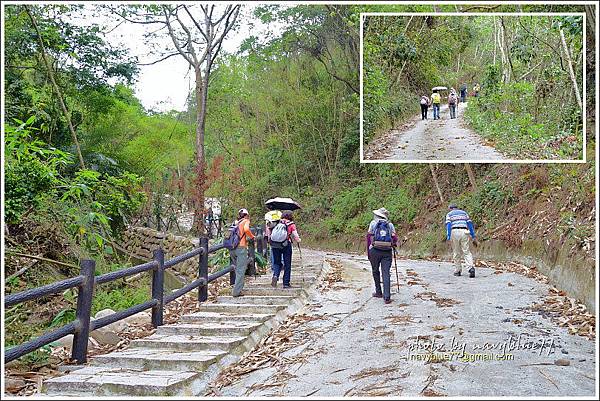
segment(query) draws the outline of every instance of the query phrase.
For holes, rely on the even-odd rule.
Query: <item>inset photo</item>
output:
[[[500,163],[527,162],[585,162],[585,56],[585,14],[467,13],[410,14],[406,13],[361,13],[361,162],[441,162]]]

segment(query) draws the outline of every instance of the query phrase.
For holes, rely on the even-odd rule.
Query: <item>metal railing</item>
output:
[[[199,247],[166,261],[164,259],[164,252],[161,247],[155,250],[151,261],[135,266],[95,276],[95,260],[81,260],[81,270],[78,276],[6,296],[4,300],[5,308],[77,287],[78,291],[75,320],[53,331],[45,333],[34,339],[6,350],[4,358],[6,363],[32,352],[69,334],[73,334],[72,359],[80,363],[87,363],[87,351],[90,332],[121,320],[148,309],[152,309],[151,321],[154,328],[163,325],[163,306],[198,287],[198,302],[205,302],[208,298],[208,283],[230,273],[230,283],[235,282],[235,266],[231,257],[229,266],[213,274],[208,274],[208,255],[226,248],[221,244],[208,247],[208,238],[200,237]],[[152,271],[151,299],[126,309],[92,321],[91,314],[94,289],[98,285],[136,274]],[[198,263],[198,279],[167,295],[164,294],[164,270],[196,256],[200,257]],[[261,228],[254,228],[257,237],[256,242],[249,241],[248,246],[249,258],[251,262],[249,273],[255,274],[255,242],[258,253],[263,254],[266,247]]]

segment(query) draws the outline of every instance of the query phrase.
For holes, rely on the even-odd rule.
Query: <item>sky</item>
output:
[[[145,108],[157,111],[184,110],[186,106],[186,101],[189,91],[194,88],[194,81],[193,72],[189,71],[189,64],[181,56],[177,55],[154,65],[140,66],[137,81],[134,86],[135,93]],[[244,4],[238,17],[239,29],[226,37],[220,55],[224,55],[224,52],[235,53],[244,39],[251,35],[259,36],[270,30],[279,30],[281,26],[267,26],[251,14],[259,4]],[[120,44],[128,48],[131,55],[137,56],[140,63],[154,62],[157,58],[148,55],[149,48],[143,36],[145,26],[131,23],[123,23],[106,36],[106,40],[112,44]],[[164,43],[165,47],[172,44],[171,39],[166,35],[159,43]],[[118,22],[112,21],[106,24],[111,28],[116,26]],[[105,17],[95,17],[95,22],[106,21]]]

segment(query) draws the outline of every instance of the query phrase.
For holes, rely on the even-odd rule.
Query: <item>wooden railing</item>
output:
[[[166,304],[191,291],[198,288],[198,302],[205,302],[208,297],[208,283],[230,273],[230,283],[235,282],[235,266],[232,259],[227,267],[213,274],[208,275],[208,255],[225,248],[222,244],[208,247],[208,238],[202,236],[199,240],[199,247],[166,261],[164,259],[164,252],[162,248],[155,250],[151,261],[135,266],[95,276],[95,260],[81,260],[80,272],[78,276],[6,296],[4,300],[5,309],[23,302],[36,299],[77,287],[78,291],[75,320],[53,331],[44,333],[40,336],[25,343],[6,349],[4,359],[6,363],[32,352],[69,334],[73,334],[72,359],[84,364],[87,360],[87,349],[90,332],[121,320],[147,309],[152,309],[151,323],[155,328],[163,324],[163,311]],[[151,299],[116,313],[91,321],[91,313],[94,290],[96,286],[139,273],[152,271]],[[198,279],[167,295],[164,295],[164,275],[165,269],[172,267],[186,260],[198,256]],[[249,274],[255,274],[255,251],[264,255],[266,247],[261,228],[253,228],[257,236],[256,241],[249,241],[248,251],[251,263]]]

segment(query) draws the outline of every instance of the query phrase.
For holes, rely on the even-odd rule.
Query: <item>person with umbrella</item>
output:
[[[391,303],[390,276],[393,254],[393,248],[395,248],[397,243],[397,237],[394,225],[388,219],[389,212],[383,207],[373,211],[374,217],[369,226],[367,236],[367,247],[368,257],[371,264],[373,277],[375,286],[375,291],[372,295],[377,298],[383,298],[385,304]],[[383,293],[381,286],[381,281],[383,281]]]
[[[265,204],[271,211],[276,210],[282,210],[280,221],[269,231],[269,242],[272,254],[273,274],[271,285],[276,288],[282,268],[284,269],[283,282],[283,288],[290,288],[292,251],[292,243],[296,242],[300,251],[300,244],[301,240],[294,223],[292,211],[302,208],[297,202],[290,198],[275,197],[265,202]]]
[[[291,267],[293,248],[293,242],[298,244],[302,241],[296,229],[296,225],[293,220],[293,215],[291,211],[284,211],[278,224],[272,229],[270,237],[270,242],[273,259],[273,273],[271,285],[276,288],[282,268],[283,268],[283,288],[291,288]]]

